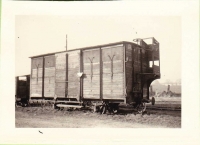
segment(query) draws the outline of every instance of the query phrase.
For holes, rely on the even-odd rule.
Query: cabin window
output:
[[[151,69],[153,65],[153,61],[149,61],[149,66]]]
[[[147,60],[146,51],[142,49],[142,61],[145,66],[147,65]]]
[[[28,79],[25,77],[19,77],[19,80],[26,81]]]
[[[149,67],[152,68],[153,64],[157,66],[159,66],[159,61],[149,61]]]
[[[159,66],[159,61],[157,60],[158,61],[154,61],[154,65]]]

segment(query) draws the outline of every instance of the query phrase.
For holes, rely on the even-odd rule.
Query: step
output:
[[[62,104],[58,104],[55,106],[60,107],[71,107],[78,108],[82,108],[82,106],[78,105],[74,105]]]
[[[82,102],[76,101],[56,101],[56,103],[71,103],[78,104],[82,104]]]

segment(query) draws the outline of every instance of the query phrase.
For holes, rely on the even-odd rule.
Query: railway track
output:
[[[165,105],[161,104],[157,104],[153,106],[151,105],[147,105],[146,107],[146,111],[143,113],[149,115],[151,114],[164,115],[177,116],[181,116],[181,109],[180,104],[163,104]],[[131,106],[130,105],[126,106],[124,105],[120,105],[119,114],[133,113],[137,114],[137,110],[135,109]]]
[[[147,110],[159,110],[172,111],[181,111],[181,108],[179,107],[163,107],[151,106],[147,106]]]
[[[176,111],[181,111],[181,105],[180,104],[176,104],[172,105],[164,104],[150,105],[149,104],[147,105],[146,106],[147,111],[148,109],[153,110],[161,110]],[[129,109],[134,108],[130,105],[120,105],[120,108],[131,108]]]

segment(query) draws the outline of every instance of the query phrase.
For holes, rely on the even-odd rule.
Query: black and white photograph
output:
[[[0,133],[3,137],[3,143],[41,143],[92,144],[131,144],[135,143],[146,144],[199,144],[198,133],[200,133],[199,114],[199,42],[199,35],[198,30],[199,18],[198,9],[195,5],[199,2],[195,0],[191,2],[171,1],[162,1],[158,2],[152,1],[140,1],[87,2],[42,2],[18,1],[2,2],[1,27],[1,82],[0,115],[0,129],[4,131]]]
[[[176,16],[172,17],[163,16],[151,17],[118,16],[37,16],[28,15],[24,16],[15,16],[16,31],[15,35],[16,49],[15,65],[16,73],[16,127],[43,127],[47,128],[56,127],[73,127],[77,128],[104,127],[128,127],[145,128],[149,127],[156,128],[181,128],[181,18]],[[176,70],[176,74],[168,69],[172,67]]]

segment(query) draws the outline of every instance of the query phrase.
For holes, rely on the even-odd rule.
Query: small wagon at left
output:
[[[24,75],[22,76],[16,76],[15,79],[15,105],[18,106],[23,106],[23,107],[27,106],[29,101],[30,95],[30,75]]]

